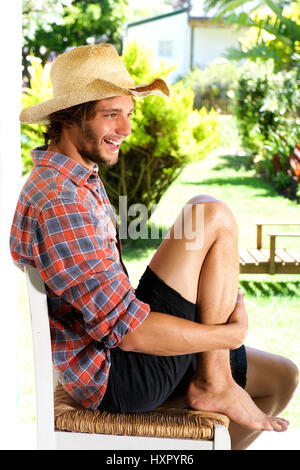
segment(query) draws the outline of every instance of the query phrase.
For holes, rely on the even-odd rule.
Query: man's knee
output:
[[[187,203],[188,206],[191,207],[191,211],[195,220],[197,209],[201,208],[202,214],[202,219],[204,224],[208,224],[214,228],[215,232],[225,233],[229,231],[231,235],[238,234],[238,229],[236,221],[232,212],[228,205],[223,201],[215,198],[215,197],[205,194],[199,194],[190,199]]]
[[[287,358],[283,357],[282,356],[280,364],[280,379],[278,382],[280,387],[284,393],[290,393],[292,396],[298,386],[299,380],[299,372],[298,368],[294,363],[294,362]]]

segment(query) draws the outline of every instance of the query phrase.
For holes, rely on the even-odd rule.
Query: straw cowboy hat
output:
[[[33,106],[23,109],[20,115],[20,121],[24,123],[47,123],[49,114],[83,103],[90,101],[103,99],[116,96],[129,95],[140,97],[151,95],[156,95],[168,97],[170,93],[167,84],[160,78],[154,79],[151,83],[144,85],[136,85],[127,70],[114,46],[105,43],[94,45],[81,46],[70,50],[59,56],[52,65],[50,74],[53,92],[53,98]]]

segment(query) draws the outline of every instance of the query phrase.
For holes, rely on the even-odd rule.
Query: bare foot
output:
[[[248,429],[260,431],[264,430],[269,431],[273,430],[278,432],[287,430],[289,422],[282,418],[272,417],[268,416],[258,408],[246,391],[242,388],[233,380],[226,384],[226,386],[220,387],[209,386],[193,379],[189,386],[186,397],[187,404],[190,408],[206,411],[219,412],[225,414],[233,421]]]

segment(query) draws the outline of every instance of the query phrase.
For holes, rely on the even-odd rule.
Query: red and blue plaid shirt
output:
[[[38,269],[46,285],[48,300],[53,358],[53,362],[62,384],[67,392],[84,407],[94,409],[98,407],[105,393],[110,366],[110,348],[117,347],[126,333],[135,330],[148,315],[151,307],[137,299],[121,260],[113,212],[104,187],[98,175],[97,168],[90,170],[62,154],[47,151],[47,147],[41,147],[32,151],[33,169],[21,192],[12,225],[10,242],[12,257],[19,268],[29,263]]]

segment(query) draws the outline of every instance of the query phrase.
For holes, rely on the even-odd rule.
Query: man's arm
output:
[[[126,351],[131,351],[149,354],[165,356],[187,354],[224,349],[234,349],[239,347],[244,341],[248,328],[247,316],[241,292],[239,292],[236,306],[227,323],[220,325],[210,325],[197,323],[170,315],[157,312],[150,312],[148,316],[139,327],[132,332],[126,334],[119,345],[120,348]]]

